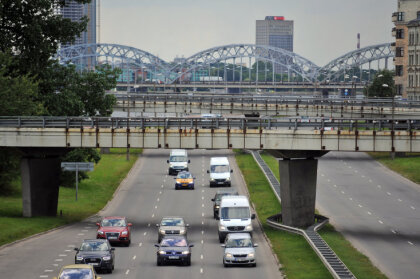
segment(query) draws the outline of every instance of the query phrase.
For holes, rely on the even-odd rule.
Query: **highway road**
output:
[[[420,186],[387,169],[364,153],[332,152],[319,159],[317,198],[316,206],[320,213],[329,217],[332,224],[350,240],[355,247],[369,257],[376,266],[390,278],[420,278],[420,268],[418,264],[420,257]]]
[[[223,249],[218,242],[217,221],[213,219],[212,204],[211,200],[217,188],[209,188],[207,170],[211,156],[228,155],[233,170],[232,185],[242,194],[246,193],[245,185],[232,153],[228,151],[212,151],[196,150],[188,152],[191,160],[190,171],[197,177],[195,190],[185,190],[175,191],[173,177],[167,175],[167,161],[170,150],[146,150],[119,189],[116,196],[100,214],[101,216],[118,215],[125,215],[133,225],[132,243],[130,247],[116,247],[116,262],[114,274],[100,274],[104,278],[170,278],[175,276],[181,278],[282,278],[276,261],[268,244],[265,240],[256,220],[254,220],[254,241],[259,244],[257,251],[257,268],[241,267],[224,268],[222,264]],[[74,263],[74,247],[78,247],[82,240],[96,237],[96,223],[100,217],[94,217],[87,220],[10,246],[0,250],[0,277],[13,279],[34,278],[53,278],[61,266]],[[178,216],[183,216],[190,225],[188,238],[195,246],[192,250],[192,265],[188,267],[180,266],[156,266],[156,249],[154,245],[157,241],[157,229],[155,225],[164,216]]]

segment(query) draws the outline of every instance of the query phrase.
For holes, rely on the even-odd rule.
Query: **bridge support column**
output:
[[[328,152],[294,151],[272,151],[271,153],[278,158],[283,158],[279,161],[280,183],[280,194],[282,206],[282,221],[284,225],[295,227],[305,228],[313,224],[315,219],[315,205],[316,195],[317,169],[318,161],[315,157],[320,157]]]
[[[60,177],[61,162],[60,157],[71,149],[67,149],[63,154],[63,150],[50,150],[44,149],[41,151],[35,148],[34,149],[24,150],[25,154],[21,160],[22,199],[23,205],[23,217],[48,216],[56,216],[57,212]]]

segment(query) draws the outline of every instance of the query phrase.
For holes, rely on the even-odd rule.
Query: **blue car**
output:
[[[167,236],[162,239],[160,243],[154,245],[158,248],[157,255],[157,265],[160,266],[166,263],[176,263],[188,266],[192,265],[191,264],[191,249],[194,245],[188,243],[186,236]]]

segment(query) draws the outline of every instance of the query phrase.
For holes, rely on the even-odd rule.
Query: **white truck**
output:
[[[210,174],[210,187],[219,186],[231,186],[231,174],[233,171],[230,167],[229,162],[227,157],[212,157],[210,160],[210,169],[206,172]]]
[[[219,215],[217,218],[219,221],[218,228],[218,232],[220,244],[224,242],[227,234],[232,233],[248,233],[252,235],[253,229],[252,223],[252,219],[255,219],[255,214],[251,214],[251,208],[247,196],[224,196],[221,200],[219,211]]]
[[[169,175],[175,174],[181,171],[189,171],[188,164],[190,161],[188,158],[187,151],[183,149],[173,149],[175,150],[171,150],[170,156],[167,162],[169,164],[169,168],[168,171]]]

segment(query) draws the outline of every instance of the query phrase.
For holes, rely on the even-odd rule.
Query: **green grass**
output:
[[[126,149],[111,149],[111,154],[101,154],[102,158],[95,168],[93,172],[88,173],[89,179],[84,180],[79,184],[78,201],[75,201],[75,188],[70,188],[60,187],[58,207],[58,213],[62,211],[62,216],[52,217],[48,217],[26,218],[22,217],[22,202],[20,186],[20,181],[16,181],[13,195],[5,197],[0,197],[0,246],[28,236],[67,224],[82,220],[100,211],[112,197],[113,194],[121,182],[125,177],[135,162],[141,151],[140,149],[131,149],[130,161],[126,161]]]
[[[368,154],[381,163],[390,169],[396,172],[414,182],[418,184],[420,183],[420,171],[419,173],[420,165],[420,153],[406,153],[404,157],[400,157],[396,156],[394,160],[392,160],[389,152],[369,152]]]
[[[264,175],[251,155],[236,151],[236,160],[245,178],[250,193],[250,197],[256,208],[257,213],[263,225],[264,230],[271,242],[273,249],[283,266],[282,270],[289,279],[305,279],[332,278],[329,272],[303,237],[289,233],[275,230],[267,226],[266,222],[266,218],[281,211],[281,207]],[[379,270],[372,265],[368,258],[360,253],[339,233],[330,225],[326,225],[320,233],[324,239],[337,254],[340,258],[358,278],[386,278]],[[278,179],[278,162],[270,155],[262,153],[262,156],[277,177]]]

